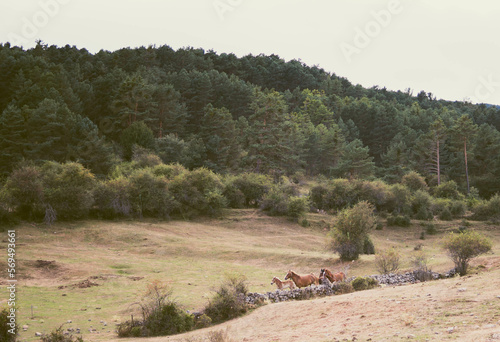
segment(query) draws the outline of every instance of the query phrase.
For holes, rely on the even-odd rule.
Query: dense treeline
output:
[[[410,89],[396,92],[377,87],[366,89],[315,66],[310,67],[296,60],[286,62],[276,55],[238,56],[190,48],[174,50],[168,46],[103,51],[93,54],[82,48],[49,46],[39,41],[35,48],[27,50],[5,44],[0,45],[0,171],[3,184],[22,161],[32,161],[38,166],[47,161],[61,163],[72,161],[80,163],[99,179],[105,179],[131,161],[135,145],[153,151],[164,164],[177,163],[191,170],[202,166],[219,174],[250,172],[273,175],[277,180],[283,175],[301,173],[310,176],[324,175],[329,178],[372,179],[379,178],[390,184],[399,183],[411,170],[420,173],[432,187],[453,180],[461,193],[474,192],[486,199],[500,191],[500,110],[493,106],[436,100],[432,93],[419,92],[415,97]]]

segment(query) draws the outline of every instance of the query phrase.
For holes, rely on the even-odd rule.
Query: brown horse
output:
[[[331,282],[344,281],[346,278],[345,274],[343,272],[333,273],[331,271],[327,269],[321,269],[319,278],[321,279],[325,277]]]
[[[300,275],[297,274],[291,270],[290,269],[285,277],[285,280],[290,279],[292,279],[295,284],[298,288],[306,287],[313,284],[318,285],[319,285],[319,280],[314,274]]]
[[[285,288],[289,288],[291,290],[295,289],[295,285],[293,281],[292,280],[288,280],[282,281],[277,277],[273,277],[271,284],[271,285],[276,284],[278,288],[279,289],[281,290]]]

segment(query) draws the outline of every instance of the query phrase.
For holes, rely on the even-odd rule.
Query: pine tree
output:
[[[338,165],[333,170],[336,175],[340,177],[357,178],[365,178],[373,175],[375,165],[373,161],[373,157],[369,157],[369,148],[363,146],[362,142],[358,139],[357,139],[346,145],[345,149]]]
[[[465,167],[466,180],[467,184],[467,195],[470,191],[469,176],[468,165],[467,146],[467,142],[471,140],[477,133],[478,127],[472,120],[469,116],[464,114],[460,118],[456,120],[455,124],[452,128],[451,131],[456,138],[462,142],[463,146],[464,159]]]
[[[446,135],[446,129],[443,120],[439,118],[431,124],[432,143],[431,148],[432,153],[433,157],[431,158],[432,162],[429,169],[432,172],[437,174],[437,184],[440,185],[441,181],[441,142],[445,139]]]
[[[26,118],[22,110],[10,104],[2,113],[0,117],[0,174],[5,174],[10,172],[13,165],[22,160],[25,155],[24,150],[28,147],[27,137]]]
[[[154,107],[153,112],[151,116],[152,120],[151,125],[156,137],[161,138],[166,134],[176,134],[183,137],[187,120],[187,110],[185,104],[181,103],[181,97],[179,92],[175,90],[173,86],[169,84],[161,84],[155,86],[152,96],[152,100]]]
[[[225,108],[215,108],[210,104],[205,107],[205,113],[201,122],[201,130],[200,135],[205,145],[207,159],[205,162],[206,166],[216,172],[220,173],[235,168],[238,162],[239,154],[239,150],[237,132],[231,113]]]
[[[252,170],[259,173],[275,172],[276,173],[284,173],[290,154],[290,147],[286,145],[286,137],[288,133],[286,123],[289,116],[287,112],[287,106],[281,94],[275,91],[266,92],[256,91],[254,100],[250,106],[254,113],[249,117],[248,140],[249,144],[246,159],[247,164],[251,166]]]

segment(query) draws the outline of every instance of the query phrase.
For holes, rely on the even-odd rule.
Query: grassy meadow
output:
[[[149,282],[156,280],[168,283],[172,290],[174,299],[188,310],[197,311],[202,309],[226,275],[237,274],[246,276],[251,292],[267,292],[275,289],[270,283],[273,276],[283,278],[288,268],[300,273],[319,272],[320,268],[326,267],[339,271],[348,265],[340,263],[338,256],[328,251],[326,235],[333,222],[333,216],[318,214],[307,214],[312,226],[305,228],[284,218],[270,217],[252,209],[227,210],[223,219],[202,219],[191,221],[85,221],[70,223],[58,223],[52,226],[25,224],[15,227],[17,236],[18,324],[29,326],[26,331],[21,330],[19,341],[38,341],[35,332],[47,333],[63,324],[65,328],[79,328],[85,341],[105,341],[116,337],[116,324],[133,317],[140,317],[139,302]],[[445,271],[454,267],[441,245],[444,236],[461,225],[461,221],[433,221],[438,233],[421,239],[422,222],[413,221],[410,227],[385,227],[381,230],[373,230],[370,234],[376,250],[396,247],[402,255],[402,271],[411,268],[410,259],[419,243],[429,259],[429,265],[433,271]],[[474,261],[472,272],[487,268],[492,259],[498,261],[500,253],[500,231],[497,226],[471,221],[471,227],[484,233],[494,241],[493,252]],[[362,255],[360,259],[349,265],[348,276],[377,274],[373,255]],[[0,263],[2,271],[6,269],[5,260]],[[6,231],[3,240],[6,245]]]

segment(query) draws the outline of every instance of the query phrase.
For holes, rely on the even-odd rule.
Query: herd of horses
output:
[[[313,274],[300,275],[291,270],[289,270],[282,282],[277,276],[272,279],[271,285],[276,284],[279,290],[287,288],[291,290],[298,288],[306,287],[312,285],[318,285],[325,282],[325,279],[332,283],[340,281],[343,281],[347,278],[343,272],[332,273],[329,269],[324,268],[320,270],[319,278]]]

